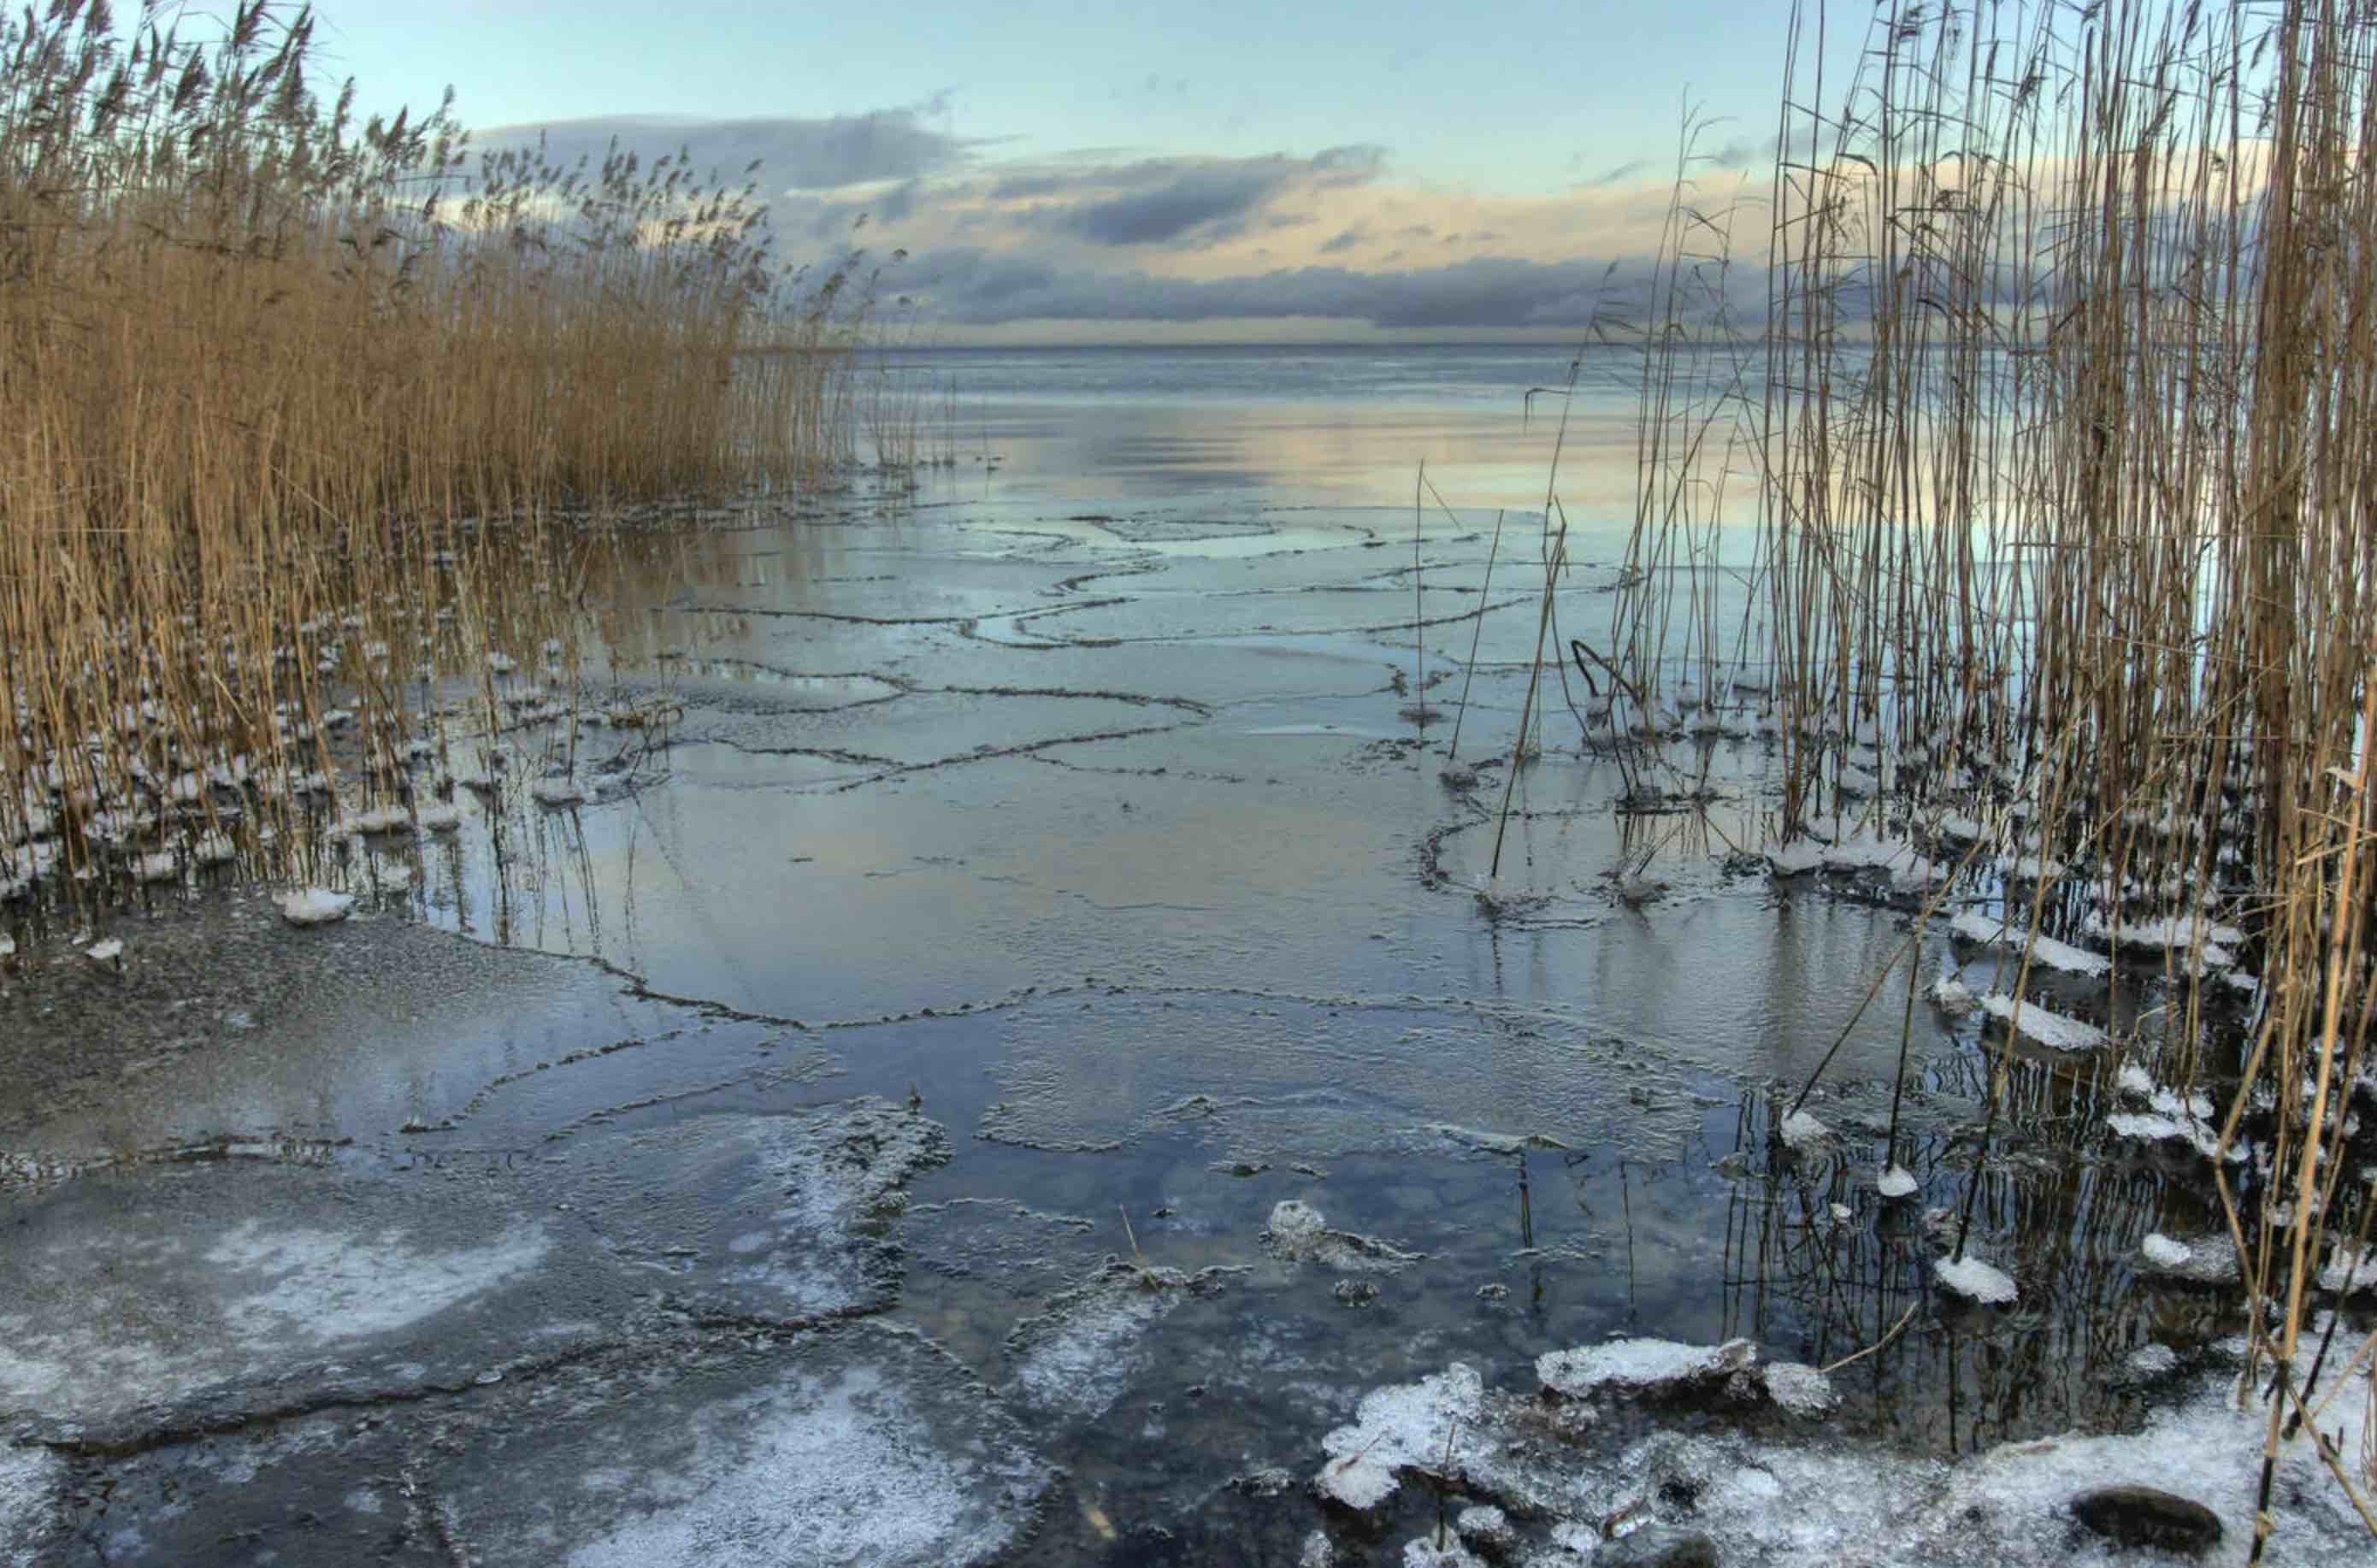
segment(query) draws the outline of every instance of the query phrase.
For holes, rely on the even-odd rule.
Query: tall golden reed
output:
[[[625,151],[567,170],[523,150],[472,159],[452,109],[355,124],[351,82],[327,109],[312,92],[313,18],[240,0],[218,37],[187,40],[161,0],[121,26],[104,0],[56,0],[0,23],[0,676],[17,721],[0,730],[0,892],[45,877],[110,880],[126,860],[189,853],[207,832],[260,848],[258,824],[308,794],[400,791],[400,752],[440,682],[501,652],[532,672],[558,629],[584,513],[639,500],[801,485],[852,456],[850,345],[870,290],[854,255],[819,278],[779,267],[756,189]],[[347,730],[371,766],[326,779],[324,735]]]

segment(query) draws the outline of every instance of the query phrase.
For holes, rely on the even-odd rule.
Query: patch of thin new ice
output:
[[[2108,921],[2101,911],[2090,911],[2082,923],[2085,934],[2119,946],[2162,950],[2196,960],[2196,970],[2230,968],[2235,964],[2234,949],[2245,942],[2246,934],[2237,928],[2216,923],[2200,912],[2192,917],[2162,916],[2140,920]]]
[[[328,924],[346,918],[356,902],[355,895],[317,888],[292,892],[279,902],[284,919],[293,926],[308,927]]]
[[[1600,1346],[1542,1353],[1536,1359],[1537,1379],[1547,1390],[1577,1399],[1603,1392],[1640,1394],[1733,1373],[1755,1364],[1757,1350],[1748,1340],[1736,1339],[1715,1347],[1682,1343],[1654,1337],[1619,1339]]]
[[[2026,929],[1971,909],[1961,913],[1949,924],[1952,934],[1980,946],[2001,947],[2019,952],[2027,949],[2035,963],[2067,973],[2092,977],[2106,976],[2111,967],[2109,958],[2065,943],[2042,934],[2032,939]]]
[[[1447,1140],[1485,1153],[1498,1155],[1517,1155],[1529,1150],[1569,1150],[1573,1146],[1542,1131],[1517,1134],[1488,1131],[1451,1123],[1430,1123],[1425,1130]]]
[[[1975,1301],[1995,1305],[2011,1304],[2018,1298],[2018,1288],[2011,1276],[1970,1253],[1960,1259],[1935,1261],[1934,1275],[1943,1287]]]
[[[542,1225],[517,1222],[482,1247],[444,1250],[418,1244],[401,1228],[388,1228],[371,1236],[299,1227],[278,1227],[249,1219],[219,1239],[203,1256],[216,1270],[262,1278],[261,1287],[223,1303],[225,1323],[260,1343],[303,1342],[317,1346],[399,1330],[499,1287],[536,1268],[551,1247]]]
[[[1183,1292],[1116,1284],[1089,1294],[1068,1308],[1059,1322],[1035,1341],[1015,1371],[1015,1383],[1027,1402],[1041,1408],[1090,1418],[1105,1414],[1128,1382],[1149,1361],[1144,1343],[1147,1326],[1171,1311]]]
[[[1919,1184],[1915,1177],[1903,1167],[1893,1164],[1876,1180],[1876,1191],[1884,1198],[1895,1200],[1913,1196],[1919,1189]]]
[[[1329,1456],[1312,1483],[1322,1495],[1360,1512],[1375,1507],[1395,1492],[1398,1470],[1439,1466],[1454,1420],[1473,1428],[1480,1418],[1484,1392],[1478,1373],[1464,1363],[1453,1362],[1443,1374],[1426,1377],[1418,1383],[1380,1388],[1362,1397],[1355,1422],[1332,1430],[1322,1439],[1322,1449]]]
[[[1329,1228],[1321,1212],[1296,1199],[1275,1204],[1261,1239],[1275,1255],[1287,1262],[1316,1262],[1341,1272],[1396,1272],[1421,1260],[1426,1254],[1407,1251],[1375,1238]]]
[[[1828,868],[1845,870],[1884,870],[1895,874],[1917,871],[1923,864],[1910,843],[1858,833],[1825,850],[1822,858]]]
[[[2018,1000],[2001,993],[1990,993],[1980,999],[1981,1008],[1994,1018],[2010,1022],[2023,1035],[2039,1044],[2057,1050],[2076,1051],[2094,1049],[2108,1045],[2109,1036],[2096,1026],[2050,1011],[2036,1003]]]
[[[1789,1114],[1781,1124],[1779,1135],[1786,1147],[1797,1150],[1822,1143],[1832,1136],[1832,1131],[1815,1116],[1803,1110],[1798,1110]]]
[[[638,1478],[651,1497],[647,1511],[567,1555],[571,1568],[640,1568],[656,1563],[702,1563],[707,1568],[770,1568],[782,1563],[830,1563],[871,1568],[969,1564],[987,1561],[1009,1548],[1025,1514],[1008,1500],[999,1472],[1018,1467],[967,1434],[938,1432],[882,1370],[861,1365],[842,1371],[830,1384],[806,1378],[735,1401],[700,1423],[690,1435],[691,1455],[679,1473]],[[603,1477],[592,1476],[589,1490],[604,1490]]]
[[[2147,1142],[2183,1141],[2208,1160],[2219,1156],[2219,1136],[2206,1119],[2177,1103],[2177,1096],[2165,1090],[2157,1092],[2157,1100],[2169,1100],[2169,1107],[2146,1113],[2116,1113],[2108,1117],[2108,1126],[2119,1136]],[[2242,1144],[2231,1144],[2228,1157],[2232,1164],[2246,1157]]]

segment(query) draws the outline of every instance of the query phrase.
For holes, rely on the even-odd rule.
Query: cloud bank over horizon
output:
[[[1128,341],[1148,334],[1246,338],[1271,324],[1306,340],[1460,335],[1568,337],[1634,314],[1652,272],[1671,186],[1632,167],[1604,171],[1545,196],[1490,194],[1404,176],[1390,147],[1368,141],[1253,156],[1158,154],[1126,147],[1088,148],[1027,159],[1009,157],[1001,139],[950,132],[943,96],[914,104],[845,115],[703,119],[680,115],[615,115],[496,127],[473,134],[479,151],[538,148],[555,167],[598,166],[615,145],[649,163],[666,155],[735,186],[752,162],[786,258],[832,260],[861,245],[887,302],[896,299],[924,332],[946,341]],[[1772,150],[1732,141],[1696,162],[1692,174],[1701,204],[1722,212],[1754,206],[1751,171],[1772,162]],[[1714,283],[1734,307],[1762,309],[1763,273],[1744,262]]]

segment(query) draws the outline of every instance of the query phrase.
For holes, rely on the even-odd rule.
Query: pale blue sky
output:
[[[1510,193],[1540,192],[1667,148],[1687,88],[1714,109],[1740,115],[1735,132],[1770,137],[1786,10],[1778,0],[1690,0],[1674,6],[1589,0],[1491,0],[1473,7],[1386,0],[1273,4],[1215,0],[1195,5],[1045,3],[792,6],[552,0],[323,0],[319,37],[334,68],[358,78],[370,102],[431,102],[449,80],[477,126],[627,114],[747,116],[854,114],[944,99],[953,134],[997,142],[993,152],[1037,159],[1076,149],[1122,147],[1163,153],[1304,154],[1347,142],[1382,143],[1405,174]]]
[[[689,141],[697,163],[735,169],[758,155],[786,255],[830,255],[863,211],[878,256],[902,245],[914,258],[898,281],[959,341],[1181,336],[1568,335],[1594,308],[1587,295],[1608,261],[1641,262],[1665,200],[1686,94],[1712,117],[1701,174],[1725,201],[1755,199],[1770,166],[1787,13],[1782,0],[1689,0],[1672,6],[1591,0],[1491,0],[1472,8],[1391,0],[1180,5],[1043,3],[815,6],[605,0],[321,0],[317,72],[356,77],[366,110],[431,104],[449,81],[474,128],[559,126],[555,142],[571,158],[620,134],[660,153]],[[1868,11],[1848,6],[1842,41],[1853,48]]]

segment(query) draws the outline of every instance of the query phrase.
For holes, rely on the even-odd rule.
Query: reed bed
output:
[[[0,728],[0,894],[108,900],[221,863],[271,876],[300,873],[320,827],[399,811],[430,756],[449,772],[456,733],[488,735],[569,699],[579,669],[578,598],[599,541],[633,503],[803,486],[851,461],[854,449],[850,360],[873,288],[855,254],[819,275],[780,266],[755,188],[627,150],[569,169],[521,150],[473,158],[450,101],[427,116],[355,122],[352,82],[326,106],[312,90],[313,18],[243,0],[212,36],[183,37],[179,9],[150,0],[120,26],[106,0],[58,0],[0,22],[0,673],[16,721]]]
[[[2181,1095],[2202,1081],[2229,1098],[2205,1172],[2242,1261],[2253,1353],[2271,1425],[2264,1477],[2326,1390],[2298,1389],[2299,1355],[2366,1242],[2372,1205],[2368,1147],[2352,1132],[2377,1093],[2369,1048],[2377,782],[2369,767],[2377,697],[2377,11],[2341,0],[2219,5],[2144,0],[1946,7],[1893,0],[1855,21],[1867,36],[1846,81],[1824,77],[1835,21],[1820,3],[1795,5],[1770,206],[1762,390],[1730,411],[1675,419],[1661,400],[1709,351],[1661,341],[1647,359],[1642,485],[1616,656],[1648,705],[1679,677],[1756,710],[1781,754],[1778,841],[1903,843],[1902,873],[1994,908],[2014,934],[2018,999],[2046,936],[2088,941],[2155,1004],[2110,1047]],[[1707,513],[1682,503],[1718,491],[1738,452],[1756,470],[1754,635],[1721,651],[1696,586],[1710,557]],[[1668,300],[1709,269],[1707,221],[1672,224],[1660,287]],[[2315,1457],[2371,1519],[2370,1458],[2319,1451]],[[2322,1351],[2330,1382],[2368,1360],[2348,1331]],[[2004,1100],[2015,1054],[2013,1029],[1992,1051],[1990,1105]]]

